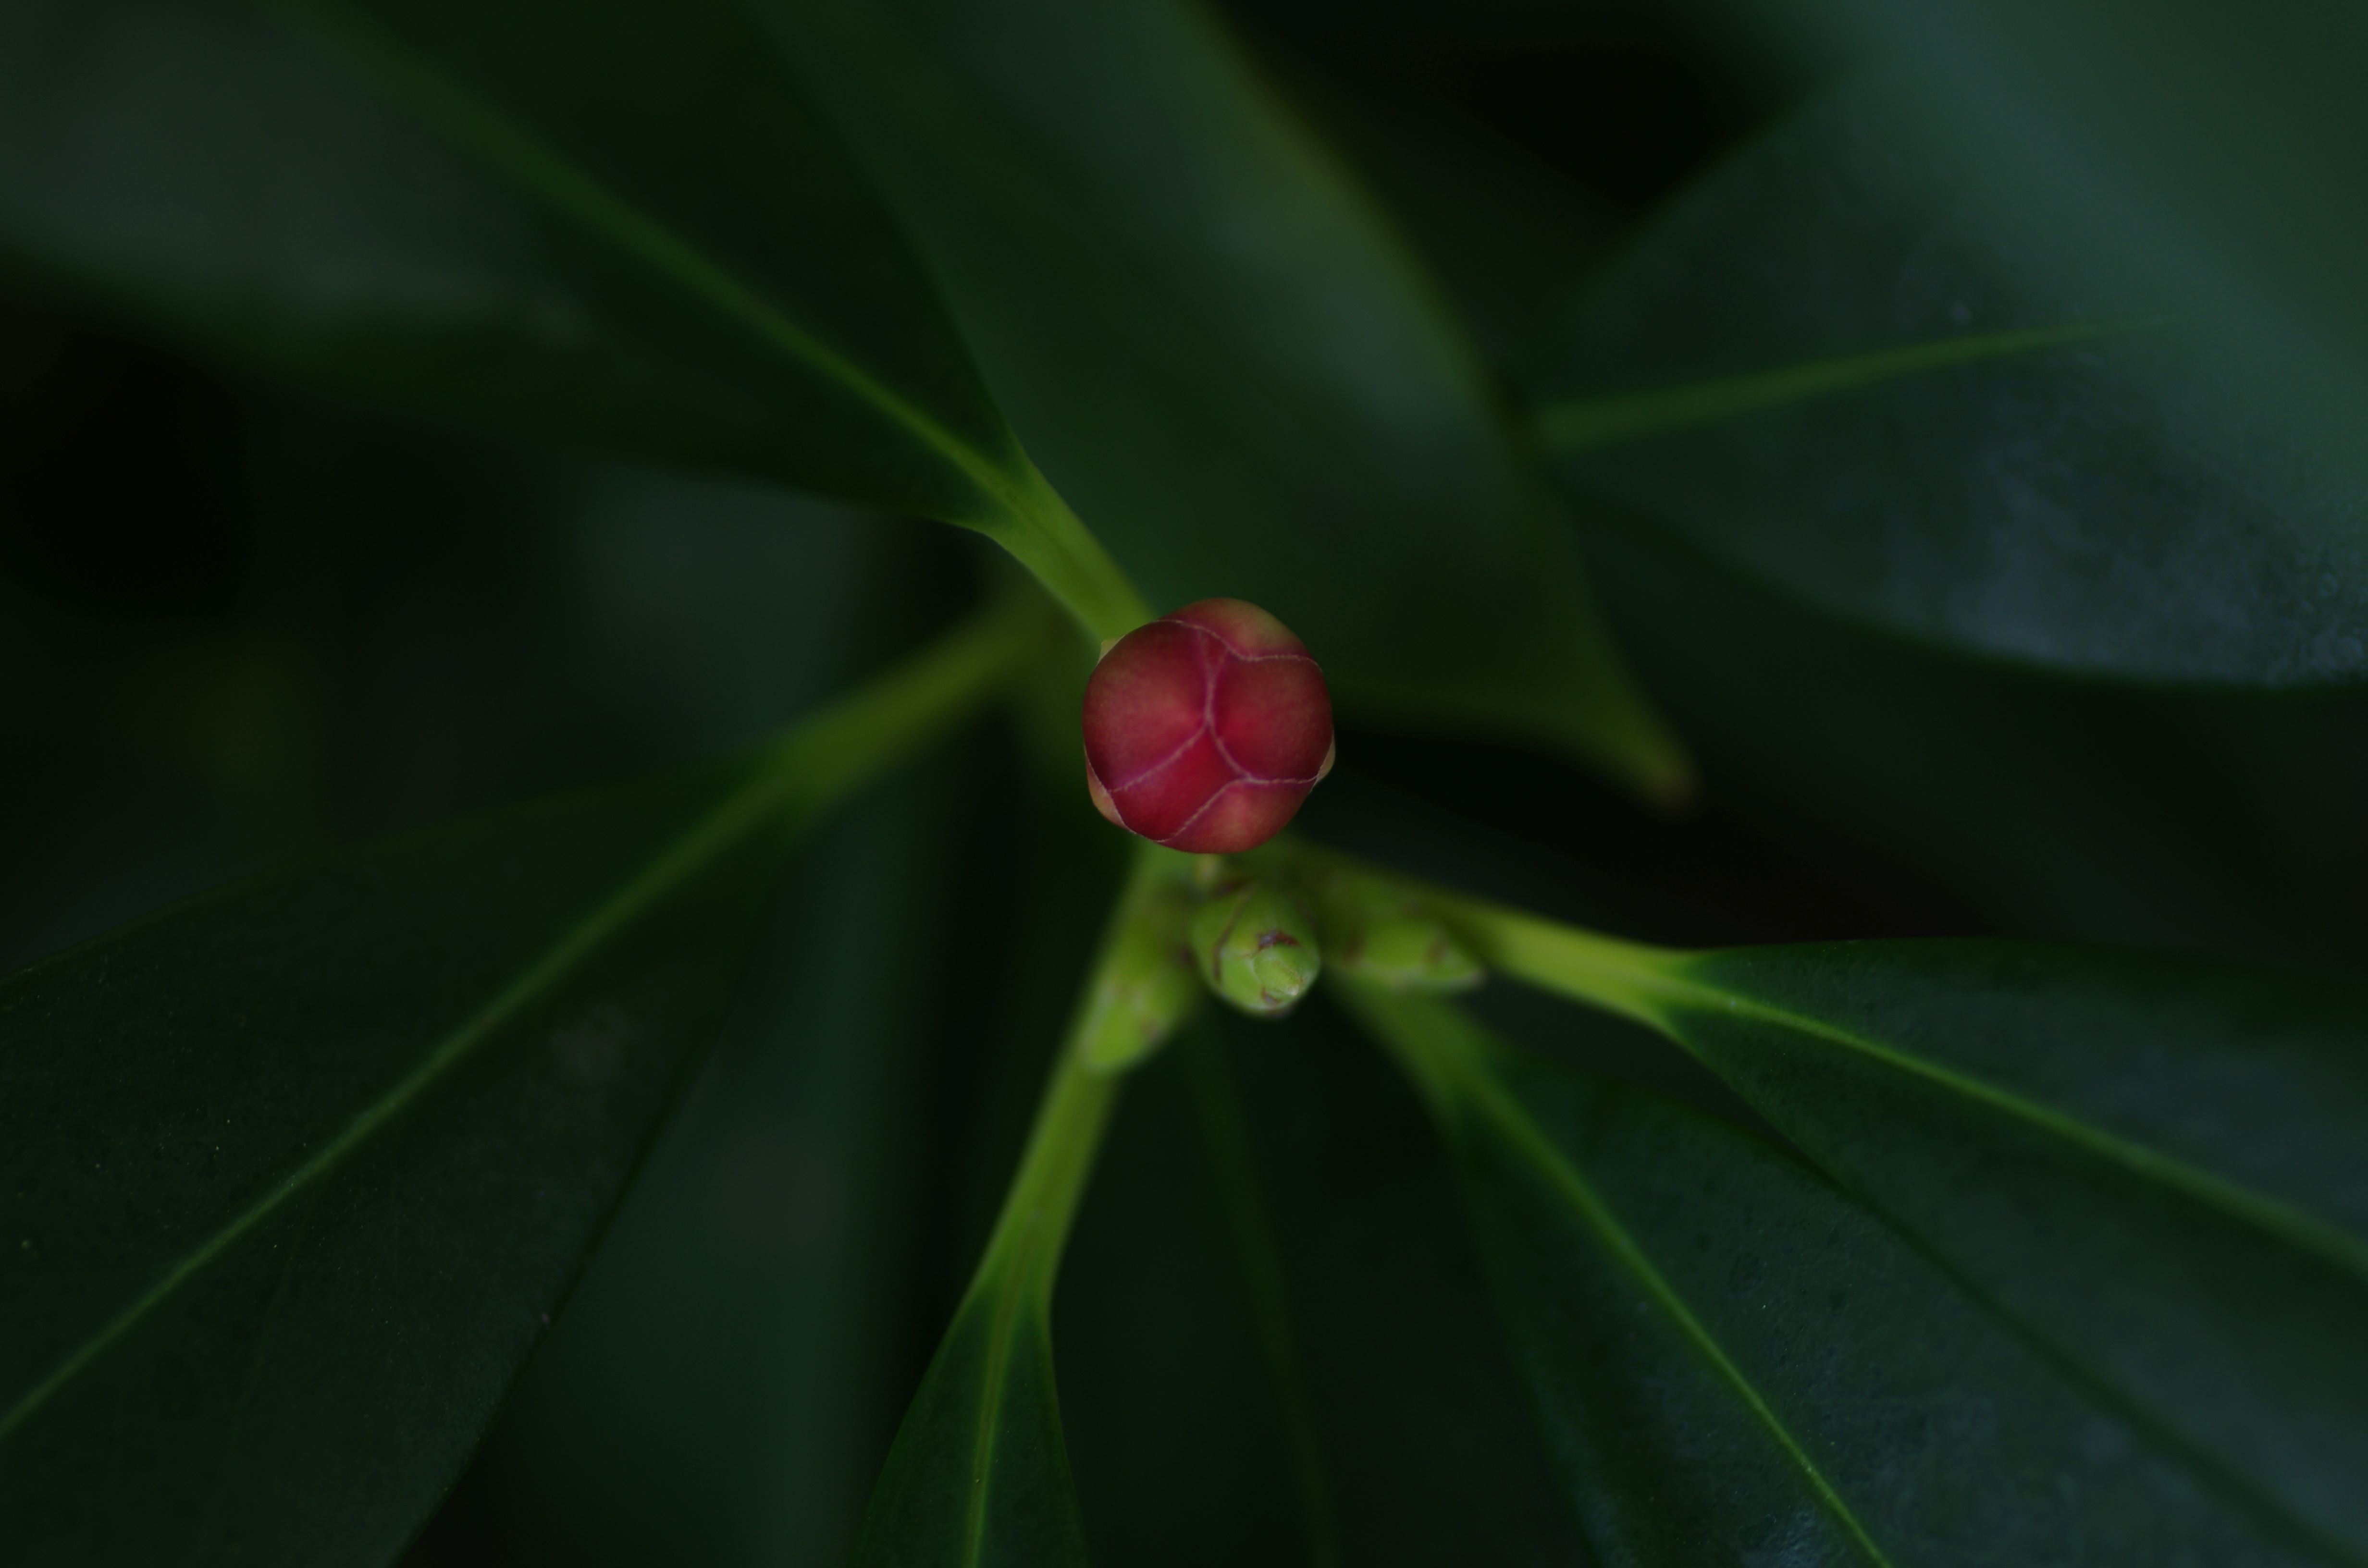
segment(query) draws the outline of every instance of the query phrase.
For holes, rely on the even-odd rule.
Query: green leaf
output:
[[[987,692],[1035,635],[1025,619],[984,620],[758,754],[684,776],[576,796],[343,853],[176,907],[0,982],[0,1295],[11,1330],[0,1350],[0,1552],[13,1562],[180,1562],[229,1553],[310,1562],[381,1562],[411,1534],[468,1456],[514,1372],[558,1307],[722,1007],[772,872],[803,824]]]
[[[1080,1568],[1087,1561],[1060,1425],[1049,1319],[1045,1307],[1015,1284],[1001,1283],[966,1297],[916,1395],[879,1482],[853,1561],[858,1564],[1043,1564],[1050,1568]]]
[[[1550,1439],[1600,1556],[1609,1562],[2026,1563],[2051,1561],[2252,1564],[2339,1561],[2263,1521],[2202,1466],[2040,1351],[2012,1322],[1855,1201],[1773,1146],[1696,1110],[1503,1047],[1452,1007],[1349,984],[1340,994],[1412,1072],[1456,1154],[1476,1234]]]
[[[1859,89],[1831,97],[1758,140],[1662,214],[1576,304],[1532,375],[1537,432],[1570,492],[1644,512],[1702,551],[1834,612],[1950,648],[2089,676],[2253,687],[2328,685],[2368,677],[2368,536],[2362,531],[2362,494],[2203,374],[2142,297],[2067,282],[1920,136],[1891,90]]]
[[[917,265],[760,36],[723,0],[655,6],[522,0],[463,6],[423,0],[101,0],[94,5],[35,0],[0,22],[0,229],[17,256],[231,354],[391,402],[543,429],[589,442],[749,468],[852,498],[929,513],[979,514],[981,478],[1020,462]]]
[[[1287,1305],[1315,1428],[1313,1461],[1329,1490],[1338,1534],[1334,1559],[1302,1551],[1290,1560],[1429,1568],[1474,1562],[1534,1568],[1586,1561],[1578,1527],[1542,1446],[1461,1220],[1453,1174],[1414,1093],[1336,1008],[1316,1005],[1278,1028],[1227,1015],[1220,1017],[1280,1261],[1276,1290]]]
[[[2214,1474],[2218,1485],[2340,1556],[2368,1555],[2368,1500],[2354,1483],[2368,1464],[2368,1363],[2357,1355],[2368,1313],[2368,996],[2359,986],[2180,960],[2003,941],[1872,942],[1680,953],[1640,947],[1449,894],[1446,911],[1495,969],[1651,1024],[1676,1039],[1819,1165],[1900,1226],[2067,1368]]]
[[[1051,1299],[1065,1233],[1115,1096],[1116,1079],[1087,1072],[1076,1051],[1064,1045],[1054,1064],[1052,1084],[995,1238],[912,1402],[872,1494],[853,1560],[857,1564],[1011,1564],[1084,1565],[1084,1538],[1062,1435],[1051,1337]]]
[[[552,1333],[521,1376],[477,1465],[501,1492],[510,1550],[579,1565],[695,1562],[723,1568],[846,1560],[871,1478],[910,1388],[910,1325],[904,1298],[915,1237],[928,1233],[912,1169],[928,1154],[924,1049],[936,1034],[929,994],[911,983],[912,966],[941,963],[945,944],[931,939],[943,896],[953,756],[867,801],[814,836],[785,899],[752,953],[750,983],[704,1074],[691,1085]]]
[[[1092,1051],[1110,992],[1140,959],[1133,938],[1190,871],[1190,858],[1141,843],[1052,1063],[1027,1142],[982,1259],[901,1426],[869,1504],[854,1559],[859,1565],[1031,1563],[1084,1564],[1084,1535],[1062,1432],[1053,1354],[1051,1310],[1064,1250],[1116,1100],[1121,1074],[1099,1064]]]
[[[857,501],[975,527],[1000,539],[1102,635],[1119,634],[1147,616],[1013,440],[915,257],[765,37],[732,1],[558,0],[36,0],[0,17],[0,255],[220,352],[342,392],[643,455],[728,465]]]
[[[1486,377],[1432,282],[1333,159],[1277,102],[1204,14],[1174,0],[1107,7],[1068,0],[762,0],[793,57],[880,176],[942,280],[1016,428],[1160,607],[1224,594],[1259,601],[1308,640],[1350,712],[1391,722],[1518,733],[1577,755],[1650,794],[1677,793],[1687,775],[1673,742],[1636,693],[1598,621],[1572,556],[1507,439]]]
[[[1395,75],[1382,84],[1326,79],[1295,84],[1317,126],[1348,156],[1435,272],[1476,345],[1496,368],[1517,364],[1531,354],[1551,315],[1565,302],[1575,281],[1611,257],[1623,223],[1616,212],[1565,182],[1558,174],[1454,112],[1407,93]]]
[[[1212,1009],[1167,1050],[1131,1074],[1064,1266],[1055,1326],[1063,1408],[1081,1511],[1096,1561],[1305,1564],[1338,1559],[1326,1473],[1302,1445],[1307,1430],[1297,1385],[1276,1380],[1277,1332],[1287,1371],[1297,1371],[1288,1306],[1249,1292],[1234,1186],[1219,1177],[1202,1092],[1220,1049]]]
[[[1953,656],[1825,613],[1702,560],[1660,528],[1639,527],[1590,537],[1609,606],[1644,672],[1701,755],[1713,794],[1726,808],[1842,855],[1876,854],[1915,887],[1932,882],[1966,896],[1980,925],[2048,938],[2111,942],[2242,957],[2349,963],[2368,937],[2368,911],[2351,892],[2367,869],[2351,828],[2362,784],[2368,708],[2358,690],[2305,694],[2157,689],[2047,677],[2028,669]]]
[[[2358,62],[2368,51],[2368,13],[2348,0],[2268,0],[2238,6],[2197,0],[2108,0],[2074,6],[2023,0],[1901,6],[1869,0],[1796,0],[1788,9],[1839,28],[1902,68],[1915,114],[2011,213],[2032,250],[2063,258],[2090,278],[2160,296],[2193,325],[2204,348],[2239,381],[2246,402],[2294,430],[2356,483],[2368,483],[2358,424],[2368,397],[2368,311],[2357,280],[2368,268],[2368,220],[2358,194],[2368,183],[2368,104],[2358,90]]]

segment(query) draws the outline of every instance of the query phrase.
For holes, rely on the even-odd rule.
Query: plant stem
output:
[[[1097,643],[1119,637],[1153,619],[1149,607],[1105,547],[1031,463],[1013,488],[996,487],[996,495],[1005,507],[1001,518],[974,525],[1023,564]]]
[[[1121,978],[1117,971],[1125,959],[1124,933],[1188,858],[1146,843],[1140,846],[1129,880],[1112,910],[1093,970],[1087,977],[1042,1096],[1024,1153],[971,1288],[970,1296],[1015,1285],[1041,1308],[1048,1305],[1065,1242],[1123,1075],[1094,1068],[1083,1048],[1105,992]]]
[[[796,724],[772,742],[768,777],[779,780],[806,813],[832,806],[908,753],[968,715],[979,702],[1015,682],[1048,640],[1051,621],[1040,603],[1016,592],[990,604],[885,672]]]
[[[1060,1257],[1117,1094],[1118,1077],[1088,1071],[1076,1051],[1064,1048],[1058,1053],[1040,1104],[1022,1161],[1009,1188],[973,1288],[974,1293],[994,1284],[1017,1285],[1041,1305],[1048,1304]]]
[[[1395,884],[1445,922],[1487,970],[1636,1020],[1667,1033],[1670,1030],[1663,1003],[1691,991],[1678,970],[1692,954],[1622,939],[1410,878],[1287,835],[1253,853],[1285,877],[1329,869],[1350,869]]]

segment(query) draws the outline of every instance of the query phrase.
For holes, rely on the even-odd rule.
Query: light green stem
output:
[[[890,670],[803,721],[773,742],[767,775],[795,793],[799,804],[810,812],[835,805],[912,750],[966,716],[979,701],[1014,682],[1047,640],[1052,622],[1041,606],[1016,593],[972,617]]]
[[[1008,1288],[1042,1308],[1049,1304],[1061,1255],[1116,1097],[1119,1077],[1089,1071],[1076,1051],[1064,1047],[1057,1055],[1039,1106],[1029,1141],[972,1288],[973,1292]]]
[[[1114,559],[1042,475],[1030,465],[1016,485],[996,480],[991,492],[1003,509],[1002,517],[971,525],[995,540],[1029,571],[1097,642],[1120,637],[1152,619],[1152,611]]]
[[[1280,875],[1303,877],[1329,870],[1351,870],[1389,882],[1429,908],[1453,931],[1486,969],[1668,1032],[1665,1003],[1690,991],[1678,971],[1692,954],[1618,938],[1406,877],[1286,835],[1254,852],[1252,858],[1276,868]]]
[[[416,1064],[240,1213],[199,1244],[0,1415],[0,1442],[8,1439],[62,1389],[290,1200],[307,1191],[410,1108],[526,1011],[538,1006],[666,899],[727,857],[780,856],[815,817],[971,711],[981,699],[1017,675],[1043,634],[1045,617],[1022,600],[984,613],[775,740],[763,767],[588,910],[508,983],[423,1050]]]
[[[1190,858],[1147,843],[1139,846],[1132,874],[1110,915],[1093,970],[1087,978],[1038,1107],[1028,1142],[973,1283],[970,1295],[1015,1287],[1040,1307],[1048,1307],[1063,1249],[1123,1075],[1095,1068],[1084,1048],[1104,994],[1122,978],[1118,971],[1126,960],[1125,933],[1143,909],[1178,874]]]
[[[1023,453],[983,448],[841,351],[724,261],[606,184],[562,145],[546,142],[360,9],[338,0],[260,0],[267,10],[324,42],[367,81],[533,199],[721,315],[903,433],[974,485],[994,509],[987,517],[947,511],[939,517],[991,536],[1031,572],[1097,641],[1117,637],[1151,619],[1150,611],[1110,556]]]

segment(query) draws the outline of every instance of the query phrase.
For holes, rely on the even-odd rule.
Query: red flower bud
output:
[[[1283,828],[1335,759],[1330,702],[1322,673],[1299,640],[1270,614],[1245,601],[1217,597],[1190,605],[1118,639],[1106,652],[1085,690],[1083,722],[1089,794],[1108,821],[1167,846],[1191,853],[1234,853],[1253,847]]]

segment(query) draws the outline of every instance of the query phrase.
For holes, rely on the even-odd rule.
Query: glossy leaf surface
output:
[[[643,455],[730,465],[860,501],[962,521],[987,517],[1028,472],[916,262],[761,33],[728,0],[450,3],[447,0],[32,0],[0,16],[0,254],[104,302],[133,310],[210,348],[344,392]]]
[[[2015,213],[2033,247],[2066,259],[2091,275],[2162,294],[2244,384],[2247,395],[2303,432],[2357,482],[2366,483],[2357,412],[2368,396],[2368,313],[2356,280],[2368,267],[2368,225],[2358,193],[2368,184],[2368,108],[2358,90],[2358,66],[2368,51],[2368,14],[2347,0],[2266,0],[2238,7],[2206,0],[2109,0],[2076,7],[2018,0],[1901,6],[1854,0],[1798,0],[1787,8],[1839,28],[1910,72],[1914,111]]]
[[[2000,942],[1895,942],[1732,950],[1668,960],[1665,977],[1641,981],[1640,1004],[1810,1157],[1912,1234],[2003,1315],[2266,1517],[2352,1556],[2368,1544],[2368,1506],[2355,1482],[2368,1461],[2368,1365],[2355,1353],[2368,1321],[2368,1167],[2358,1131],[2368,1113],[2368,1004],[2355,989],[2195,963]]]
[[[1650,515],[1709,554],[1841,614],[1951,648],[2084,675],[2165,682],[2276,687],[2351,682],[2368,675],[2368,491],[2335,483],[2303,446],[2261,425],[2184,358],[2176,331],[2140,296],[2069,284],[1915,128],[1888,92],[1861,88],[1828,99],[1761,137],[1668,209],[1576,304],[1532,372],[1538,432],[1567,486]]]
[[[1416,1074],[1457,1156],[1476,1234],[1554,1449],[1605,1562],[2016,1563],[2063,1561],[2260,1563],[2339,1561],[2297,1544],[2224,1494],[2210,1474],[2051,1363],[2012,1324],[1859,1204],[1777,1148],[1699,1111],[1503,1047],[1452,1007],[1350,989],[1351,1002]]]
[[[0,1258],[0,1293],[11,1328],[0,1375],[0,1535],[9,1562],[185,1561],[215,1552],[286,1562],[381,1562],[409,1536],[473,1448],[516,1368],[551,1319],[727,998],[748,928],[794,832],[813,812],[922,738],[992,683],[1023,622],[984,622],[764,752],[693,774],[552,802],[359,849],[188,903],[23,971],[0,985],[0,1213],[16,1242]]]
[[[1387,721],[1516,733],[1574,752],[1649,793],[1680,789],[1684,763],[1624,676],[1568,554],[1506,439],[1484,374],[1434,285],[1331,156],[1283,108],[1205,14],[1172,0],[1109,7],[1056,0],[761,0],[793,57],[881,177],[936,271],[1028,448],[1163,610],[1216,594],[1255,600],[1304,636],[1346,708]]]

